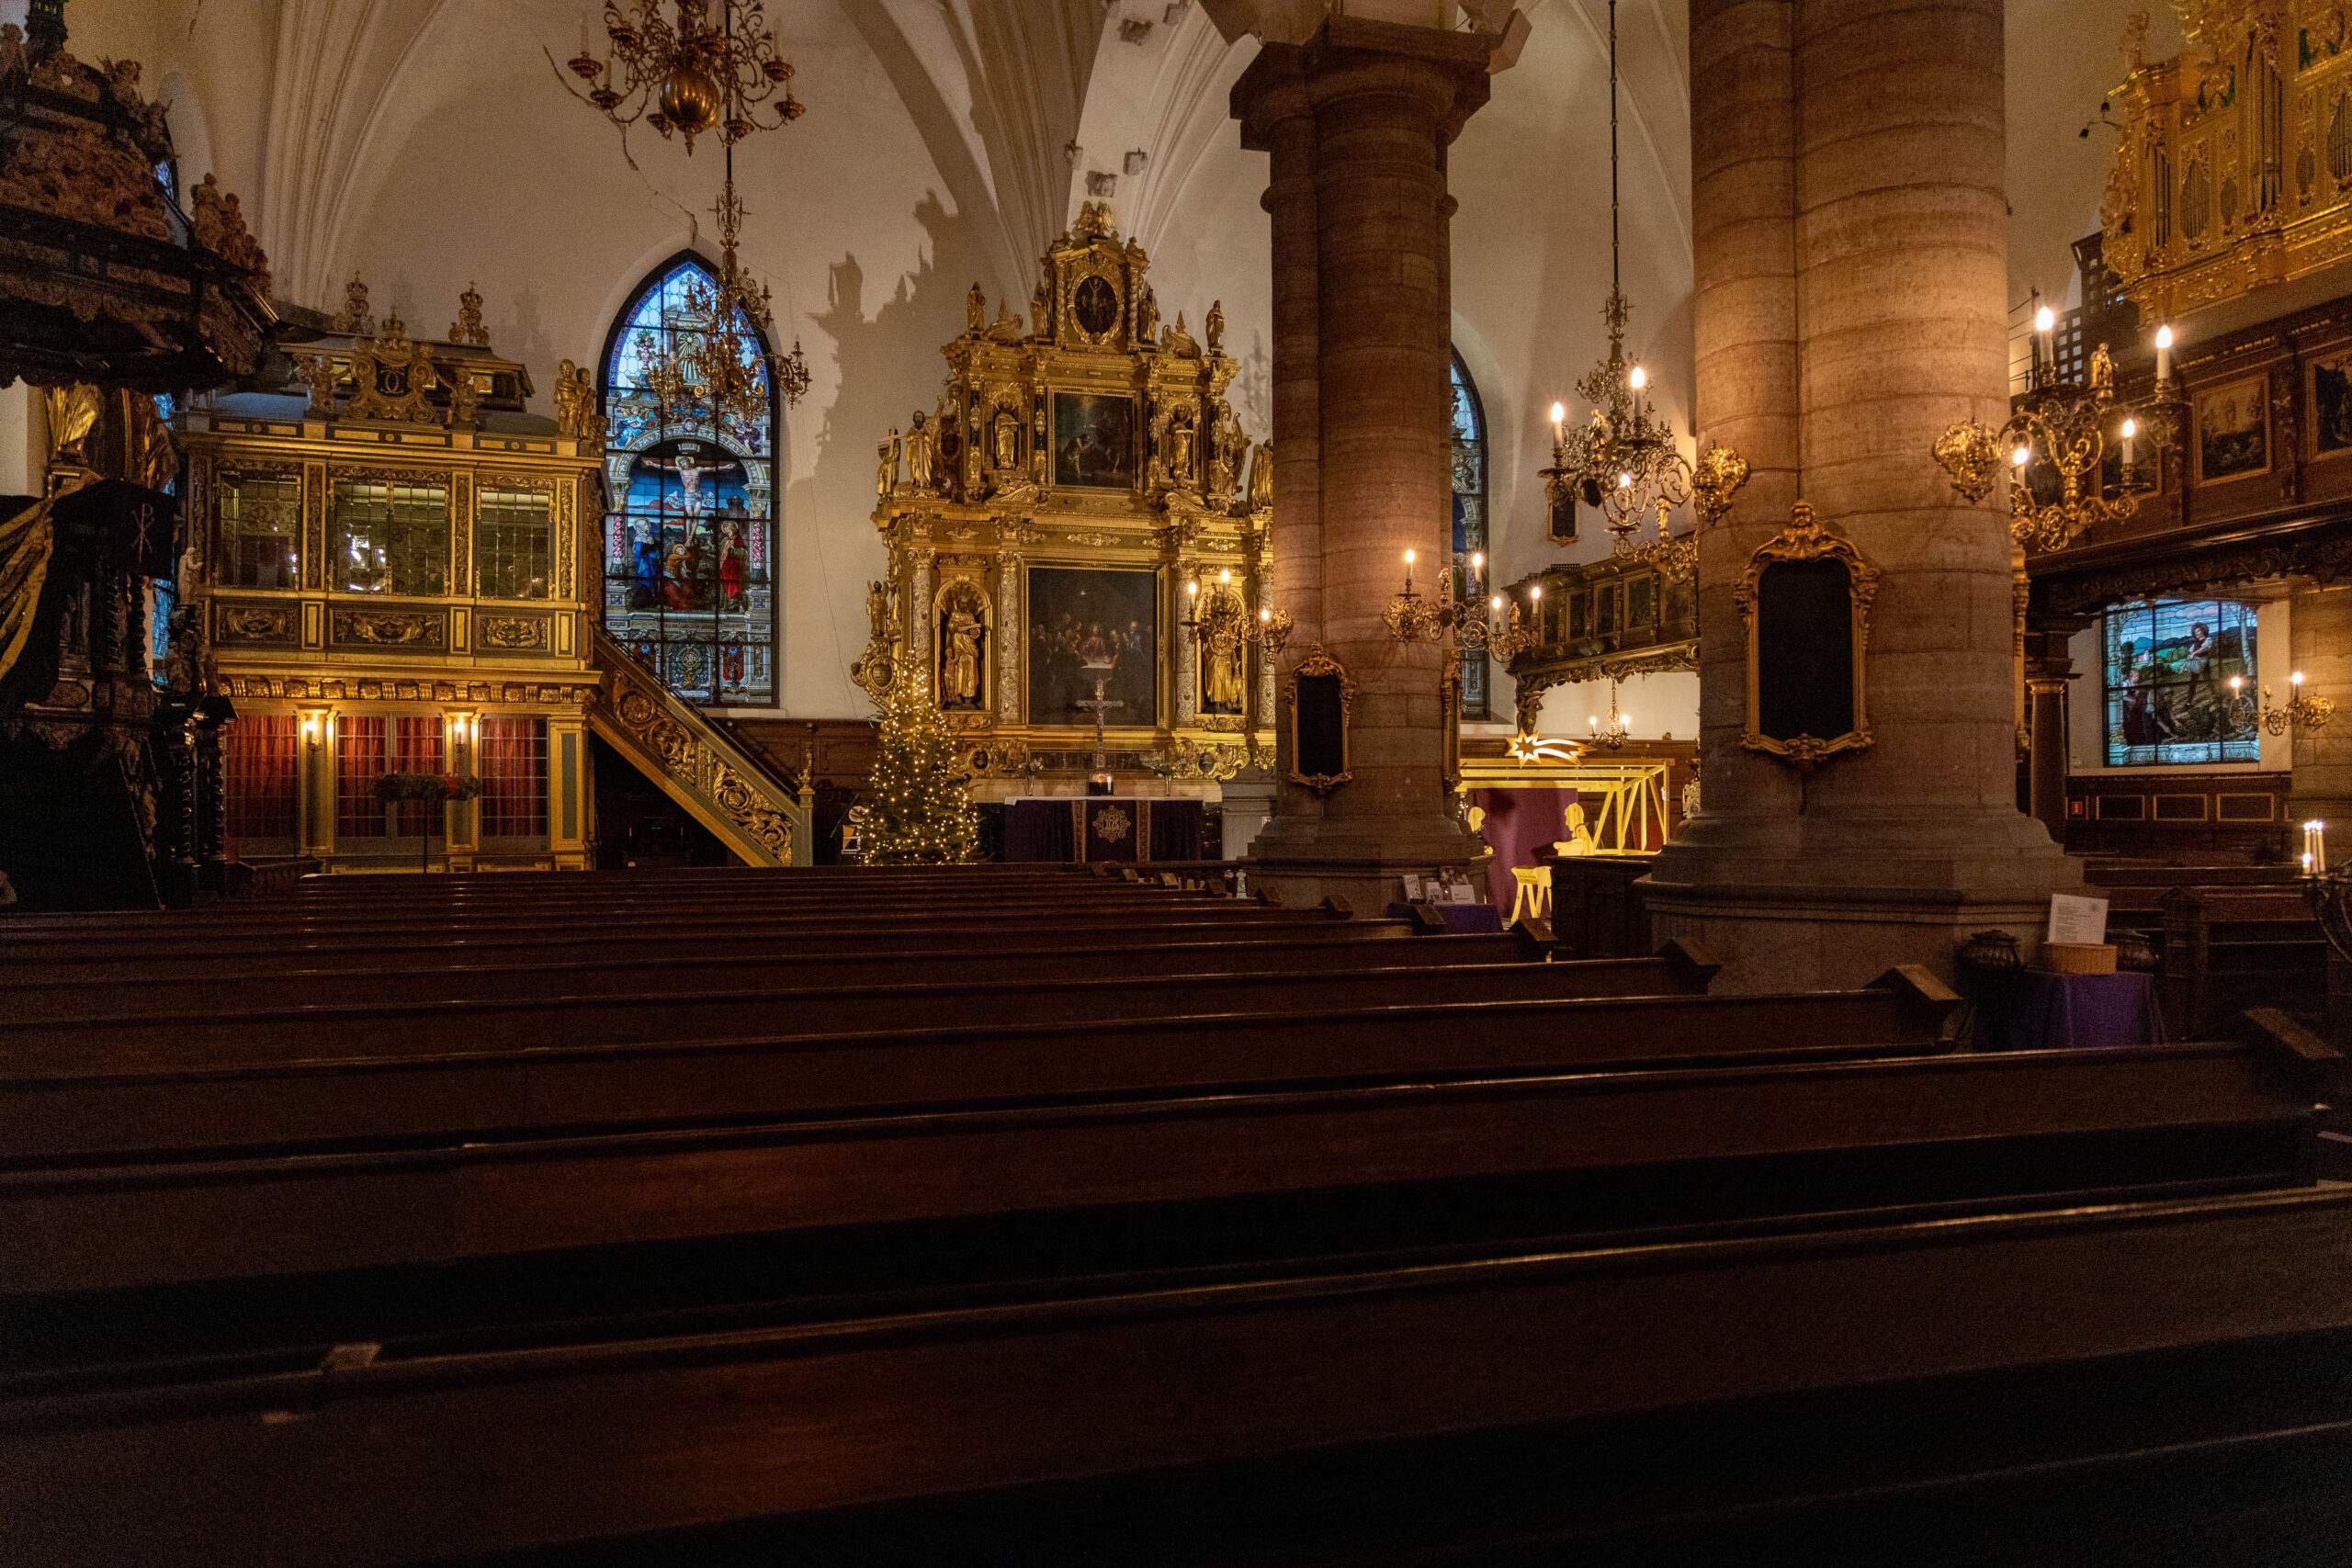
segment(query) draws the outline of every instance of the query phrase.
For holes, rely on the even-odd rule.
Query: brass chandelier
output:
[[[714,286],[693,280],[685,288],[685,317],[704,324],[683,344],[673,334],[667,344],[657,343],[650,332],[638,334],[642,382],[663,425],[686,425],[735,419],[752,422],[766,412],[770,378],[788,407],[796,405],[812,382],[798,339],[788,355],[776,355],[763,346],[775,334],[770,289],[764,283],[754,288],[739,265],[737,243],[743,209],[732,181],[730,147],[726,178],[716,210],[721,239],[721,265]]]
[[[2016,399],[2011,415],[1998,432],[1972,418],[1949,426],[1932,451],[1962,496],[1973,502],[1989,494],[2007,469],[2013,539],[2045,551],[2064,548],[2098,525],[2126,521],[2136,513],[2140,496],[2155,489],[2160,474],[2137,459],[2143,449],[2160,452],[2175,444],[2183,426],[2184,403],[2169,370],[2172,329],[2159,328],[2155,396],[2139,406],[2119,405],[2114,398],[2112,360],[2103,342],[2087,359],[2087,381],[2060,380],[2052,340],[2056,314],[2046,305],[2037,310],[2029,390]],[[2106,494],[2105,464],[2111,445],[2120,457],[2117,493]],[[2057,492],[2047,500],[2037,494],[2031,480],[2036,470],[2057,476]]]
[[[567,63],[591,88],[588,100],[614,124],[624,128],[642,118],[665,138],[680,135],[690,156],[697,137],[716,130],[728,147],[756,130],[777,129],[806,112],[788,89],[795,68],[782,58],[763,15],[763,0],[718,0],[718,18],[710,20],[708,0],[673,0],[674,22],[663,18],[661,0],[606,0],[602,19],[610,47],[601,61],[591,52],[584,25],[580,53]],[[759,110],[781,90],[771,118],[763,118]]]
[[[1659,417],[1646,394],[1648,372],[1625,355],[1623,338],[1629,310],[1622,289],[1618,108],[1615,0],[1609,6],[1612,287],[1602,311],[1609,333],[1609,353],[1576,385],[1578,396],[1593,407],[1589,423],[1570,433],[1565,405],[1555,402],[1550,412],[1554,430],[1553,466],[1543,470],[1548,503],[1555,508],[1569,495],[1602,513],[1617,556],[1641,559],[1679,579],[1692,576],[1696,562],[1695,534],[1672,535],[1669,514],[1694,499],[1692,465],[1679,450],[1671,422]],[[1729,470],[1716,470],[1723,506],[1747,475],[1744,462],[1727,488],[1720,485]],[[1655,537],[1642,539],[1643,525],[1655,518]]]

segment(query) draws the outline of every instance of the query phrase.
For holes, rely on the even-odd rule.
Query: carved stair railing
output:
[[[600,628],[592,630],[591,654],[602,674],[598,699],[589,712],[594,729],[747,863],[755,865],[804,865],[811,863],[810,795],[794,794],[696,709],[678,700],[659,679],[631,660],[622,647]]]

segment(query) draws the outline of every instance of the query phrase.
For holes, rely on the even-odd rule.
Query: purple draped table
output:
[[[1504,931],[1499,910],[1488,904],[1432,904],[1425,906],[1442,916],[1451,934],[1493,934]],[[1386,905],[1385,914],[1389,919],[1411,918],[1414,907],[1411,903],[1392,901]]]
[[[2028,968],[1986,974],[1978,984],[1975,1039],[1979,1049],[2047,1049],[2162,1043],[2165,1034],[2154,976],[2129,970],[2109,975],[2064,974]]]
[[[1088,862],[1150,863],[1201,860],[1204,806],[1197,799],[1160,797],[1052,796],[1014,798],[1006,804],[1005,859],[1010,862]]]

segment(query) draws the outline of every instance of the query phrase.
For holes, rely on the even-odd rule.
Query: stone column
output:
[[[2273,691],[2275,703],[2283,705],[2293,693],[2286,674],[2298,668],[2305,674],[2305,693],[2332,701],[2336,707],[2329,726],[2318,731],[2296,730],[2291,739],[2292,776],[2289,807],[2288,848],[2296,852],[2302,821],[2317,818],[2327,823],[2331,866],[2352,858],[2352,589],[2336,587],[2297,593],[2290,602],[2290,663],[2284,671],[2267,660],[2263,680]]]
[[[1922,963],[1951,976],[1956,945],[1976,928],[2008,928],[2032,951],[2052,891],[2079,886],[2080,872],[2015,804],[2014,615],[2007,517],[1996,504],[1964,502],[1930,456],[1939,434],[1966,416],[1998,427],[2007,410],[2001,0],[1696,1],[1691,18],[1700,422],[1712,434],[1743,446],[1719,405],[1746,425],[1768,463],[1700,557],[1705,810],[1660,858],[1646,888],[1656,934],[1698,941],[1727,960],[1719,987],[1750,990],[1860,985],[1895,963]],[[1865,667],[1872,748],[1801,776],[1743,752],[1745,633],[1729,594],[1755,544],[1786,521],[1792,468],[1805,498],[1881,570]]]
[[[1473,847],[1449,810],[1442,780],[1442,652],[1435,643],[1397,644],[1381,616],[1404,581],[1404,551],[1417,552],[1416,586],[1435,593],[1450,547],[1450,297],[1447,290],[1444,148],[1487,96],[1491,37],[1333,16],[1295,52],[1270,45],[1235,88],[1234,107],[1260,142],[1286,149],[1267,198],[1277,238],[1276,552],[1288,592],[1303,596],[1312,582],[1315,615],[1295,636],[1285,661],[1294,665],[1319,641],[1354,682],[1349,781],[1319,801],[1284,781],[1273,820],[1253,848],[1258,883],[1290,903],[1338,893],[1367,913],[1396,895],[1402,872],[1467,863]],[[1283,456],[1282,332],[1297,299],[1283,236],[1304,239],[1296,181],[1301,96],[1311,121],[1318,541],[1313,566],[1295,548],[1284,514],[1292,470]]]

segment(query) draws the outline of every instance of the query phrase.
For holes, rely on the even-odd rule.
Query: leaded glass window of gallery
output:
[[[551,496],[544,491],[486,485],[480,491],[476,540],[476,583],[480,597],[504,599],[542,599],[548,596],[551,527]]]
[[[605,519],[603,615],[608,633],[684,700],[712,705],[772,705],[776,700],[774,503],[775,400],[772,387],[762,375],[763,404],[753,417],[718,412],[689,398],[683,405],[663,406],[647,388],[649,369],[664,356],[696,344],[709,329],[689,292],[715,295],[715,277],[707,263],[689,254],[650,276],[615,323],[605,358],[605,410],[609,423],[605,478],[614,503]],[[764,353],[768,346],[752,323],[739,315],[736,328]]]
[[[1487,478],[1487,429],[1478,395],[1457,352],[1451,360],[1452,421],[1452,551],[1458,595],[1465,604],[1484,605],[1487,596],[1487,571],[1472,564],[1474,556],[1484,556],[1488,547]],[[1464,717],[1484,718],[1488,712],[1489,671],[1487,659],[1476,657],[1462,661]]]
[[[401,596],[439,596],[447,593],[449,536],[448,490],[444,483],[344,479],[336,481],[334,493],[331,591],[342,592],[381,593]]]
[[[2109,610],[2101,619],[2106,761],[2108,766],[2197,765],[2258,761],[2256,640],[2257,609],[2249,604],[2209,601],[2154,601]],[[2233,676],[2242,682],[2234,693],[2229,683]]]
[[[301,480],[295,469],[223,469],[219,479],[220,559],[215,579],[221,587],[295,589]]]

